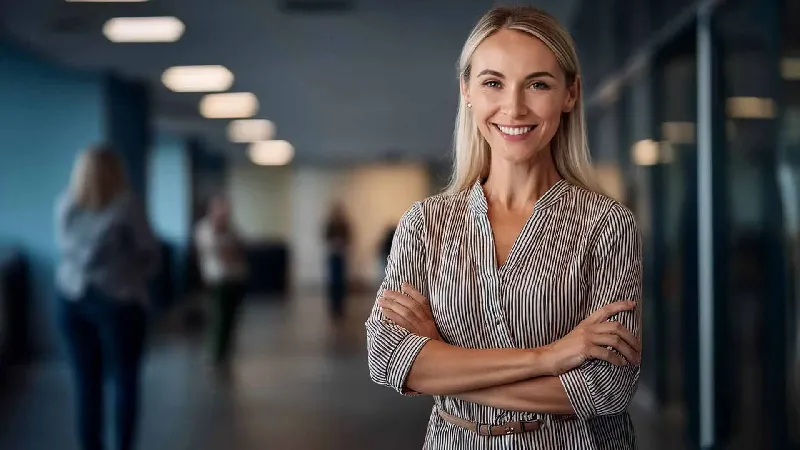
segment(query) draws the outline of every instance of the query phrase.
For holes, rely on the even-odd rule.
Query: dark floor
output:
[[[369,381],[365,358],[363,322],[373,299],[367,297],[350,299],[350,318],[338,329],[327,322],[320,296],[298,296],[287,302],[251,301],[247,306],[241,331],[239,356],[230,383],[221,382],[205,368],[203,350],[197,339],[174,333],[164,334],[153,343],[145,372],[141,449],[153,450],[292,449],[308,450],[329,449],[420,449],[431,404],[430,398],[402,398],[391,390],[374,385]],[[72,403],[68,374],[63,364],[55,362],[18,370],[9,390],[14,394],[4,402],[0,416],[0,450],[71,450],[76,448],[72,436]],[[677,450],[666,433],[659,432],[650,423],[659,423],[650,414],[638,409],[633,413],[641,448]]]

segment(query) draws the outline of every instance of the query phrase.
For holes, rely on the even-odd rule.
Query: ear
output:
[[[460,86],[461,94],[467,104],[468,102],[469,104],[470,100],[468,82],[462,77],[460,77],[460,83],[459,81]]]
[[[575,80],[571,85],[567,87],[567,94],[566,99],[564,105],[563,112],[566,113],[572,112],[579,97],[581,92],[581,79],[579,75],[576,75]]]

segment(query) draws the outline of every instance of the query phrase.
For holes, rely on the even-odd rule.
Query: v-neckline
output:
[[[566,180],[562,178],[548,188],[545,192],[534,204],[533,209],[520,230],[515,239],[503,264],[499,264],[497,256],[497,250],[496,241],[494,237],[494,230],[488,215],[488,201],[483,186],[482,180],[478,180],[474,186],[472,199],[473,205],[486,221],[489,233],[492,266],[496,273],[504,273],[512,264],[516,255],[519,251],[520,242],[531,232],[530,228],[533,224],[537,213],[545,209],[556,202],[561,196],[568,184]]]

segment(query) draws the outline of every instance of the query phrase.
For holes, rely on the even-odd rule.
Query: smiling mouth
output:
[[[536,125],[526,126],[516,126],[512,127],[499,125],[497,124],[493,124],[500,132],[506,135],[513,136],[521,136],[526,134],[536,128]]]

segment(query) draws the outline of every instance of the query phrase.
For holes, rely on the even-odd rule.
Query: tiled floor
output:
[[[317,296],[299,296],[288,302],[251,301],[247,306],[241,331],[239,356],[230,382],[221,382],[204,368],[202,347],[196,339],[179,335],[163,335],[152,346],[145,372],[141,449],[154,450],[290,449],[307,450],[336,449],[420,449],[431,404],[427,398],[405,398],[369,382],[365,359],[363,322],[371,302],[369,296],[351,300],[349,318],[342,327],[334,327],[326,320],[322,300]],[[10,389],[14,394],[4,403],[0,417],[0,450],[75,450],[72,434],[72,402],[68,375],[62,363],[50,363],[20,370]],[[676,450],[676,446],[650,425],[647,413],[635,412],[640,448]]]

